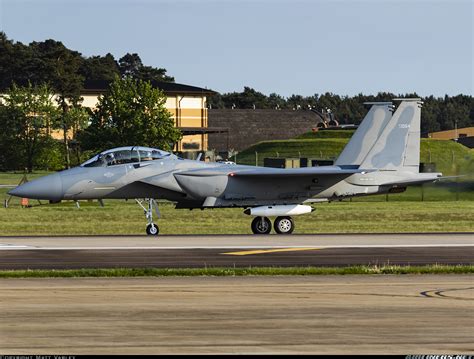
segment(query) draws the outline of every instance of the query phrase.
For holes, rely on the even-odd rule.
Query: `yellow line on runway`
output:
[[[317,250],[322,249],[320,248],[279,248],[277,249],[272,249],[252,250],[244,251],[232,252],[222,253],[220,254],[230,255],[234,255],[241,256],[248,255],[261,254],[279,252],[302,251]]]

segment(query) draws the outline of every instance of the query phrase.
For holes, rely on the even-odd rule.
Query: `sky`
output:
[[[242,91],[245,85],[265,94],[276,93],[286,97],[296,93],[305,96],[330,92],[341,95],[372,94],[382,91],[400,94],[417,92],[420,96],[437,96],[464,94],[472,95],[474,84],[474,0],[332,0],[299,1],[281,0],[219,0],[21,0],[0,0],[0,28],[10,39],[27,44],[33,41],[56,40],[86,56],[113,54],[117,60],[127,53],[138,53],[145,65],[164,68],[179,83],[208,88],[222,93]]]

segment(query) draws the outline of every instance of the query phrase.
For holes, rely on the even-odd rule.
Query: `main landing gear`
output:
[[[259,216],[254,218],[251,224],[251,229],[254,234],[268,234],[271,232],[272,226],[270,219],[267,217]],[[294,230],[295,226],[292,218],[288,216],[282,217],[277,217],[274,222],[274,229],[276,233],[281,234],[291,234]]]
[[[266,217],[255,217],[252,222],[251,225],[252,232],[255,234],[269,234],[271,231],[271,227],[272,225],[270,220]]]
[[[253,234],[270,234],[272,225],[267,216],[276,217],[273,227],[277,234],[291,234],[294,230],[295,226],[293,220],[290,216],[300,215],[310,213],[314,210],[310,205],[299,204],[270,205],[266,205],[253,207],[249,207],[244,210],[244,214],[254,216],[256,216],[252,222],[251,227]]]
[[[136,201],[139,205],[144,211],[145,216],[148,222],[148,224],[146,228],[146,233],[149,235],[158,235],[159,233],[159,228],[157,224],[153,223],[153,208],[154,208],[158,218],[162,218],[159,211],[158,206],[155,200],[150,198],[147,198],[142,200],[140,199],[135,199]]]

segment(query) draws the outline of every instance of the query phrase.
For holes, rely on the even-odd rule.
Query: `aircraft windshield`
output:
[[[83,167],[98,167],[118,165],[123,164],[157,160],[161,159],[170,155],[170,153],[157,149],[151,148],[134,146],[136,147],[125,147],[117,148],[105,151],[93,157],[80,165]]]

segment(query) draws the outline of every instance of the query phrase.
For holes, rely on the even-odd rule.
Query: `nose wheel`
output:
[[[153,207],[159,219],[161,217],[158,207],[158,206],[155,200],[150,198],[147,198],[142,200],[138,199],[135,199],[136,201],[139,205],[144,211],[145,216],[147,220],[148,224],[146,228],[146,233],[149,235],[155,235],[155,236],[159,234],[159,228],[157,224],[153,223]]]
[[[151,223],[147,225],[146,229],[146,233],[149,235],[158,235],[159,233],[159,228],[156,224],[152,223]]]

